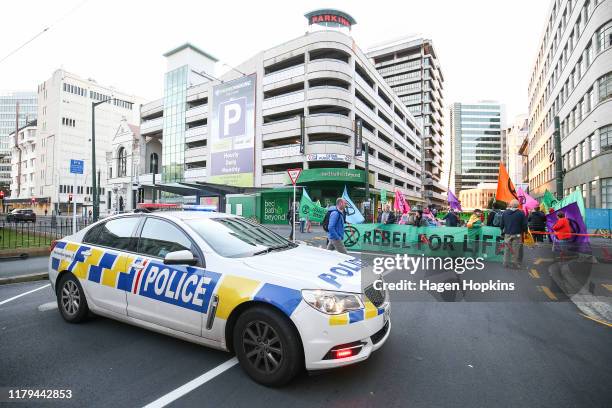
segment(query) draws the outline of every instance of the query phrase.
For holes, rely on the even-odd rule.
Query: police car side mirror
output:
[[[197,260],[194,256],[192,252],[188,250],[182,250],[178,251],[170,252],[164,257],[164,265],[188,265],[192,266],[197,264]]]

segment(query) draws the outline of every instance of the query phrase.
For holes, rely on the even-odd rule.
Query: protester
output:
[[[309,213],[308,212],[305,216],[306,222],[306,233],[310,233],[312,232],[311,227],[312,229],[312,221],[311,221]]]
[[[387,224],[394,224],[396,221],[396,216],[394,212],[390,211],[390,206],[389,204],[385,204],[383,212],[379,213],[377,221],[378,223]]]
[[[501,223],[503,212],[499,207],[499,205],[495,202],[491,211],[489,212],[486,223],[487,226],[492,226],[496,227],[501,228]]]
[[[522,234],[528,231],[527,219],[523,211],[518,209],[519,204],[517,200],[512,200],[509,205],[508,209],[503,212],[501,226],[505,244],[504,259],[503,263],[505,267],[520,268],[521,264],[522,238]]]
[[[300,231],[302,233],[304,233],[305,232],[306,220],[305,216],[301,214],[299,215]]]
[[[287,214],[287,220],[290,225],[291,229],[290,232],[289,239],[293,239],[294,235],[294,229],[295,225],[294,220],[294,211],[292,207],[293,207],[291,204]]]
[[[448,213],[443,217],[443,220],[445,220],[445,225],[448,227],[457,227],[459,223],[459,219],[454,209],[450,209]]]
[[[475,209],[469,219],[467,223],[468,233],[468,240],[473,241],[479,239],[481,233],[482,227],[482,211],[479,209]]]
[[[343,242],[344,238],[344,227],[345,221],[343,216],[346,205],[346,201],[342,198],[338,198],[336,201],[336,205],[335,209],[331,211],[329,218],[328,231],[328,241],[327,250],[335,250],[342,253],[348,254]]]
[[[410,215],[409,213],[406,213],[402,214],[398,222],[399,225],[405,225],[410,223]]]
[[[546,216],[543,211],[541,211],[540,207],[536,207],[530,214],[528,218],[528,222],[529,230],[533,232],[546,232]],[[537,242],[544,242],[544,234],[536,233],[534,236],[534,240]]]
[[[413,217],[411,219],[411,224],[418,227],[427,226],[428,224],[426,220],[424,219],[422,210],[417,210]]]
[[[557,244],[560,250],[565,250],[569,249],[569,244],[571,240],[572,234],[571,236],[572,230],[569,221],[565,216],[565,215],[561,210],[556,213],[558,219],[552,228],[555,234],[555,236],[558,240]]]

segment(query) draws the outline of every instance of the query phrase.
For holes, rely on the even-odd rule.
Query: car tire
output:
[[[298,334],[286,316],[279,311],[268,307],[258,306],[246,310],[239,316],[233,331],[233,348],[244,371],[254,380],[262,385],[276,387],[281,386],[289,382],[303,369],[303,351]]]
[[[70,273],[64,273],[60,279],[57,288],[57,297],[58,307],[63,318],[70,323],[78,323],[84,321],[87,317],[89,313],[89,310],[85,294],[81,285],[77,278]]]

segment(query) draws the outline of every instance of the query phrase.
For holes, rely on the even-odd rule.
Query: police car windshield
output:
[[[198,219],[184,220],[188,225],[210,245],[213,250],[222,256],[227,257],[243,257],[252,256],[257,253],[261,253],[270,248],[280,247],[287,248],[292,246],[290,242],[281,236],[260,225],[242,218],[220,218]]]

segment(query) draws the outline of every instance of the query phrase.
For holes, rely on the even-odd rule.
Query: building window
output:
[[[600,78],[598,87],[599,91],[599,102],[604,101],[612,96],[612,72],[609,73]]]
[[[602,151],[608,150],[612,150],[612,125],[608,125],[599,129],[600,139],[600,147]]]
[[[598,30],[598,49],[601,51],[611,47],[612,43],[612,21],[610,21],[607,23]]]
[[[118,151],[117,164],[117,177],[122,177],[126,176],[127,172],[127,155],[126,151],[124,147],[120,147]]]
[[[601,198],[602,208],[612,208],[612,178],[606,178],[600,180],[601,184]]]

